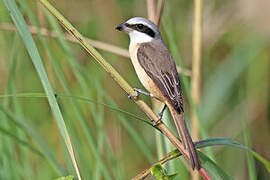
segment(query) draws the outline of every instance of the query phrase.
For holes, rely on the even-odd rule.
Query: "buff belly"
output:
[[[149,77],[143,68],[140,64],[137,59],[137,55],[138,45],[135,45],[131,47],[130,46],[129,51],[131,59],[133,65],[137,75],[140,81],[146,89],[146,90],[152,94],[157,98],[163,101],[165,101],[164,97],[159,89],[152,79]]]

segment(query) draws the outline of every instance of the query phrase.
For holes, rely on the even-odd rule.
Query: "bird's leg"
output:
[[[143,90],[138,88],[132,88],[137,92],[143,94],[147,96],[154,97],[154,95],[149,92]]]
[[[136,95],[134,96],[129,95],[128,97],[129,99],[138,97],[140,92],[142,94],[143,94],[147,96],[154,97],[154,95],[149,92],[143,90],[138,88],[133,88],[135,92],[136,90]]]
[[[165,104],[161,111],[158,115],[159,120],[161,120],[165,111],[167,107],[167,105]]]
[[[161,123],[162,118],[165,111],[167,107],[167,105],[165,104],[161,111],[158,115],[158,121],[153,123],[153,126],[157,126],[160,122]]]

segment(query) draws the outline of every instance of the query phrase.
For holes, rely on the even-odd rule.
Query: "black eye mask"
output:
[[[153,38],[155,37],[155,33],[152,29],[145,25],[141,24],[126,24],[126,26],[135,30],[146,34]]]

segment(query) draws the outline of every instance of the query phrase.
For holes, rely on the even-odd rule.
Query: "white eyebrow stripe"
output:
[[[160,34],[158,27],[151,21],[147,19],[140,17],[136,17],[132,18],[125,22],[132,25],[137,24],[142,24],[148,27],[154,31],[156,35],[157,34]]]

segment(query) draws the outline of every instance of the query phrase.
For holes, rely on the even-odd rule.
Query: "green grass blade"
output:
[[[254,158],[251,154],[252,153],[248,153],[247,151],[246,155],[247,153],[247,158],[249,173],[249,179],[252,180],[257,180],[256,173],[255,163]],[[247,147],[250,147],[251,140],[250,139],[249,128],[247,128],[249,127],[245,128],[243,134],[244,132],[244,136],[245,144]]]
[[[270,174],[269,168],[270,166],[270,162],[268,161],[260,155],[252,150],[248,147],[241,144],[231,139],[227,138],[210,138],[212,139],[208,139],[200,141],[196,143],[195,142],[196,148],[203,148],[211,146],[216,146],[223,145],[230,146],[245,150],[251,154],[260,161],[262,162]],[[218,180],[231,180],[232,178],[226,173],[213,161],[205,155],[202,152],[198,151],[199,157],[200,155],[201,164],[213,179]],[[162,159],[159,163],[163,164],[164,163],[181,156],[181,154],[178,150],[174,150],[166,155],[164,159]]]
[[[60,28],[53,17],[45,11],[46,16],[52,26],[54,30],[56,30],[60,44],[64,51],[68,56],[68,61],[70,64],[73,70],[75,75],[79,82],[79,84],[82,88],[84,95],[90,96],[91,98],[91,91],[88,87],[87,84],[89,84],[81,74],[82,68],[76,59],[73,57],[71,48],[69,47],[68,43],[64,40],[63,35]],[[92,134],[91,134],[86,122],[82,115],[77,106],[79,106],[72,100],[72,104],[73,108],[75,111],[80,124],[83,130],[86,135],[88,142],[95,156],[99,162],[98,165],[103,171],[102,172],[104,175],[106,179],[111,179],[111,177],[108,169],[103,161],[101,153],[98,149],[94,138]],[[60,68],[56,61],[52,60],[52,64],[54,65],[55,71],[61,82],[62,83],[64,88],[68,94],[71,94],[71,90],[68,86],[63,74],[60,72]],[[96,111],[94,107],[95,106],[90,105],[90,108],[89,106],[90,111],[94,113]],[[97,122],[96,118],[94,118],[94,121]]]
[[[11,54],[10,58],[6,58],[6,62],[9,66],[9,76],[7,85],[6,94],[12,94],[16,93],[17,90],[16,83],[15,79],[17,74],[16,69],[17,68],[19,63],[18,64],[19,55],[20,51],[18,50],[20,46],[19,35],[16,33],[14,37],[14,40],[12,44]],[[27,179],[32,179],[34,176],[33,170],[31,168],[31,157],[32,155],[28,149],[24,146],[19,146],[17,150],[15,146],[16,151],[20,154],[21,163],[17,163],[15,159],[15,163],[19,166],[19,173],[15,173]],[[14,108],[14,113],[19,116],[22,116],[23,112],[21,104],[17,101],[18,99],[14,97],[11,97],[6,99],[10,99],[9,107]],[[22,139],[26,139],[27,138],[25,133],[21,130],[15,126],[13,131],[15,131],[16,135]]]
[[[3,0],[4,3],[9,11],[10,14],[23,40],[27,50],[37,71],[45,91],[48,96],[49,105],[50,105],[52,111],[57,123],[58,127],[68,149],[75,170],[76,170],[77,176],[80,180],[81,179],[79,171],[73,150],[69,135],[64,121],[62,115],[55,98],[54,95],[52,88],[50,84],[45,70],[36,46],[34,41],[28,29],[23,17],[18,9],[18,8],[14,0]]]
[[[97,102],[86,97],[82,96],[78,96],[62,94],[54,94],[58,97],[57,98],[73,99],[79,101],[84,101],[90,103],[92,103],[98,105],[103,106],[112,110],[123,114],[135,119],[143,122],[150,126],[152,126],[154,125],[150,122],[142,118],[138,117],[138,116],[127,111],[121,109],[117,107],[113,101],[108,99],[108,101],[109,101],[115,105],[111,105],[103,103]],[[8,97],[27,98],[46,98],[47,96],[46,94],[42,93],[15,93],[17,94],[12,94],[0,95],[0,98]],[[106,98],[108,98],[107,96]]]
[[[16,159],[14,155],[17,151],[15,142],[10,140],[10,138],[5,137],[7,136],[2,136],[2,143],[6,145],[4,146],[3,147],[3,161],[8,163],[4,163],[5,165],[6,176],[11,178],[15,180],[19,179],[19,169],[23,168],[22,167],[22,164],[16,162]],[[5,94],[9,94],[13,92],[14,82],[14,74],[17,63],[17,59],[18,51],[17,51],[19,44],[19,37],[17,33],[12,39],[8,37],[4,37],[7,38],[5,39],[12,42],[12,47],[10,51],[10,54],[6,55],[6,63],[8,67],[9,76]],[[14,134],[18,134],[19,133],[18,128],[8,121],[7,117],[3,115],[2,114],[1,122],[1,126],[5,129],[7,129],[14,132]],[[12,103],[12,102],[11,98],[4,98],[3,103],[6,108],[11,107]]]
[[[40,33],[38,30],[38,37],[41,43],[45,50],[48,55],[50,61],[53,66],[55,73],[60,82],[60,83],[64,88],[65,91],[69,94],[71,94],[71,91],[67,82],[62,71],[61,70],[59,63],[57,62],[55,57],[51,49],[47,43],[44,37],[40,35]],[[39,25],[35,17],[30,8],[26,5],[24,0],[21,1],[23,9],[25,10],[32,24],[33,24],[37,27],[39,27]],[[72,107],[76,113],[77,117],[75,118],[77,119],[81,120],[83,116],[81,114],[77,104],[73,101],[71,102],[72,106]],[[75,126],[69,125],[70,129],[69,127],[70,132],[72,135],[73,140],[78,138],[76,137],[78,133],[75,133]],[[85,164],[85,157],[84,159],[81,155],[83,155],[79,153],[78,155],[79,155],[78,157],[81,163]],[[91,174],[91,169],[88,169],[86,173],[85,174],[85,178]],[[102,167],[103,168],[105,173],[109,171],[107,169],[105,166],[103,162],[102,165],[101,163]],[[73,141],[76,143],[80,143],[81,141],[79,140],[77,141]],[[67,162],[67,160],[69,159],[65,158]],[[80,147],[79,145],[76,147]],[[67,157],[65,153],[65,157]]]
[[[212,139],[203,140],[197,143],[195,143],[197,148],[202,148],[212,146],[225,145],[234,147],[239,148],[245,150],[251,154],[263,164],[266,168],[269,173],[270,173],[270,162],[260,155],[254,151],[252,150],[248,147],[241,144],[234,140],[227,138],[210,138]]]
[[[35,129],[30,123],[23,119],[16,116],[10,111],[6,108],[0,103],[0,110],[5,113],[8,118],[19,128],[25,133],[29,135],[39,146],[41,150],[40,150],[46,158],[46,159],[56,172],[60,175],[63,174],[61,175],[67,174],[66,170],[58,163],[56,159],[49,149],[47,147],[49,146],[45,144],[44,141],[35,130]]]
[[[17,167],[20,165],[16,164],[16,163],[14,155],[15,151],[14,146],[15,148],[15,144],[14,141],[10,141],[10,140],[7,136],[1,135],[1,142],[4,146],[1,148],[1,152],[3,152],[2,158],[2,162],[4,166],[3,168],[6,173],[4,174],[5,178],[9,178],[17,180],[19,178],[18,173],[17,174],[19,168]],[[0,113],[0,117],[2,126],[6,129],[14,129],[14,124],[10,123],[6,117],[3,113]]]

